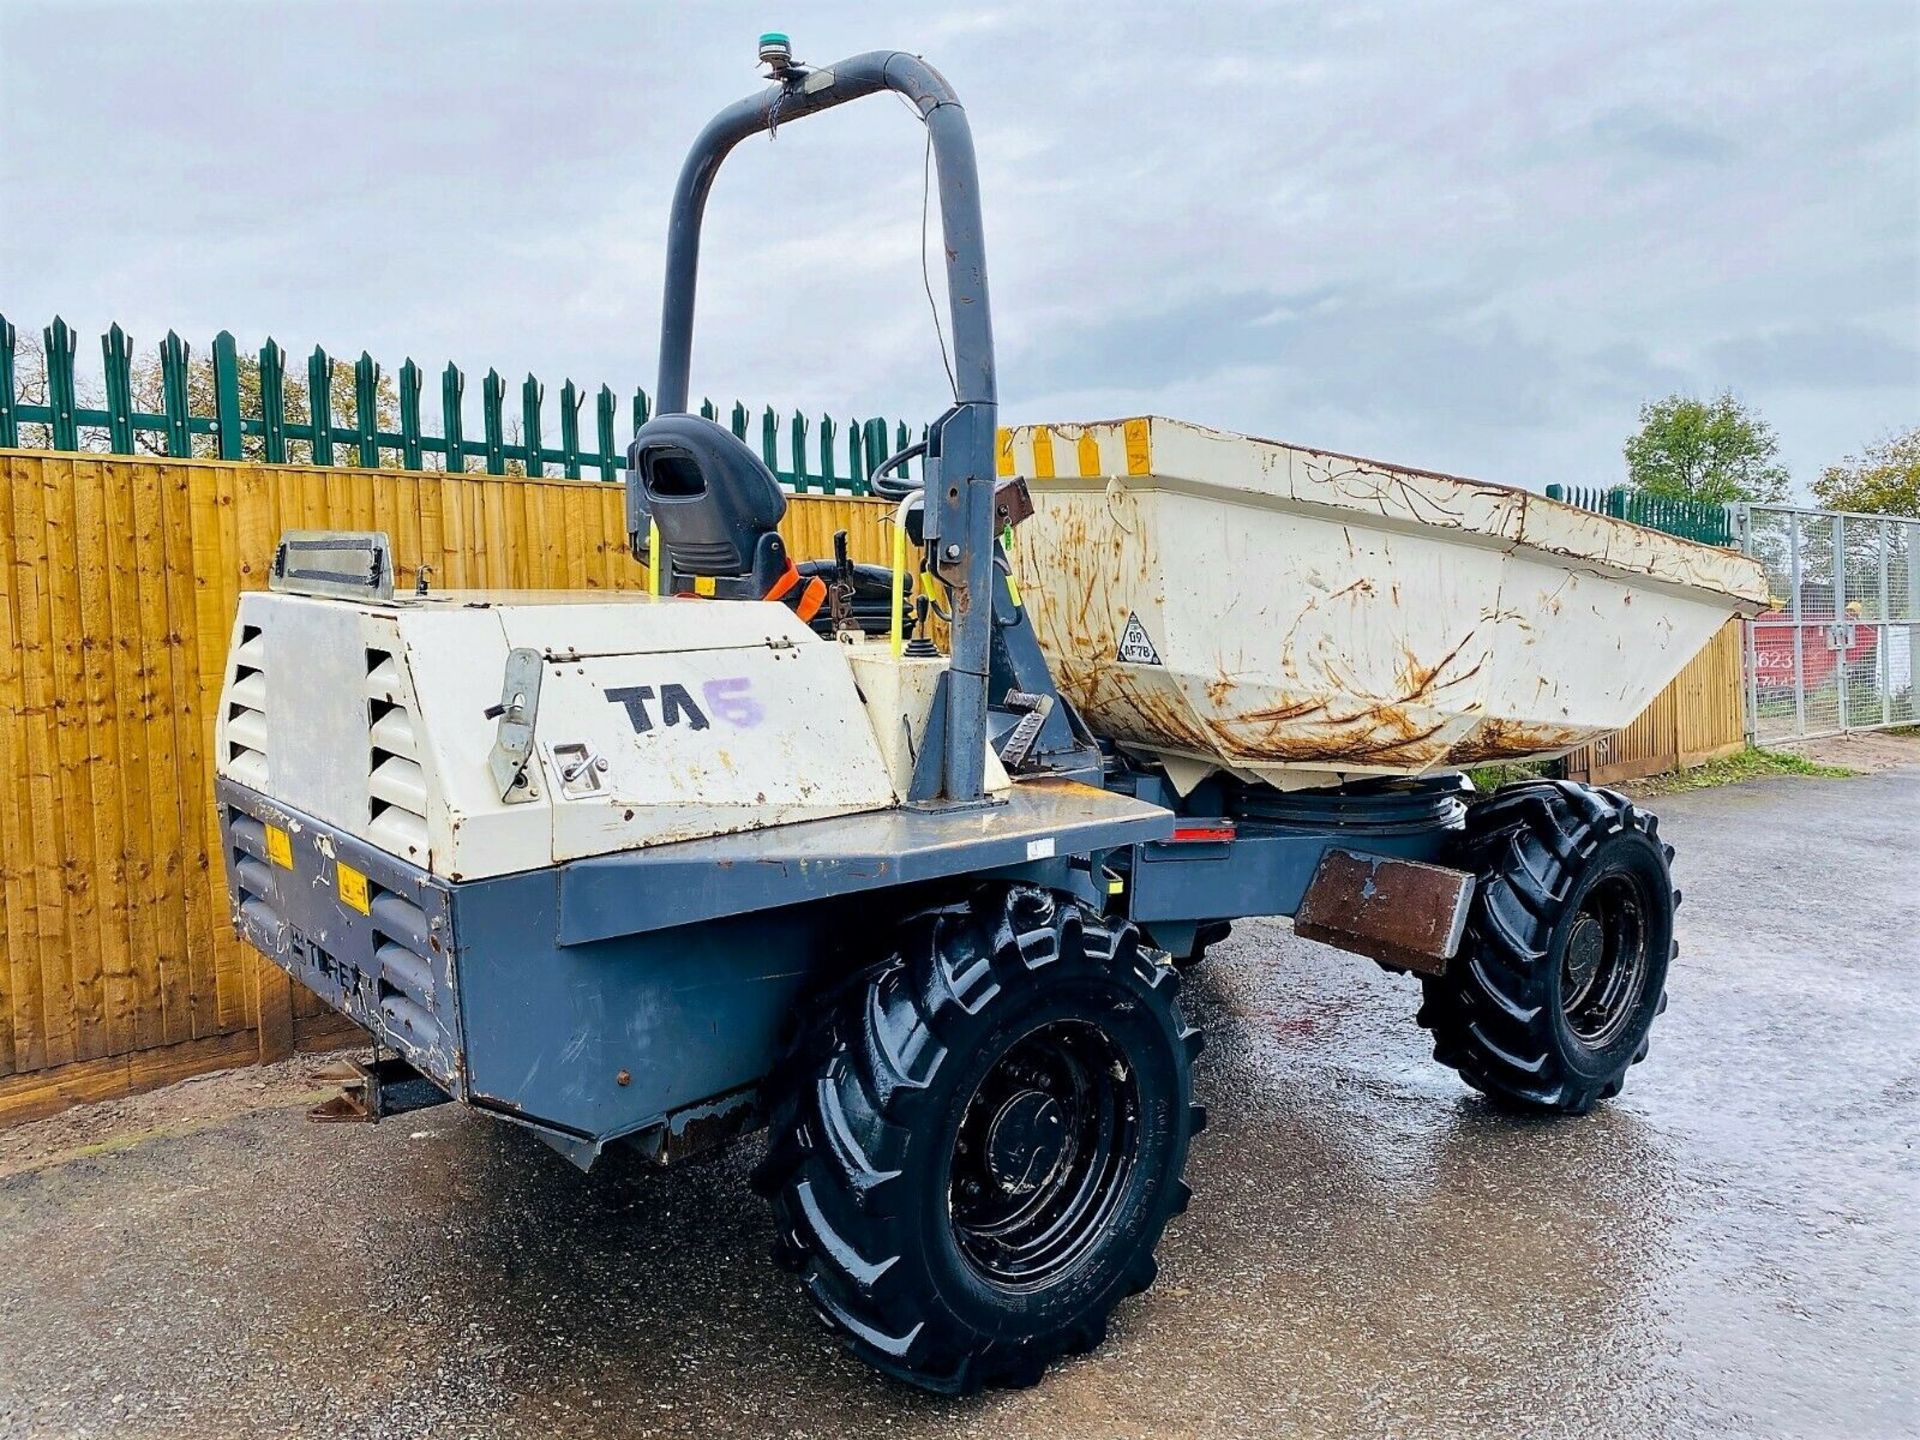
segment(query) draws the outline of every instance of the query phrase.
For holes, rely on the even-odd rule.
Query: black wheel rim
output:
[[[1062,1020],[1032,1031],[1011,1046],[983,1077],[963,1113],[953,1146],[948,1192],[950,1222],[959,1253],[980,1278],[1003,1288],[1034,1290],[1060,1277],[1101,1241],[1125,1193],[1139,1139],[1139,1089],[1134,1073],[1110,1037],[1090,1023]]]
[[[1628,872],[1604,876],[1587,891],[1575,914],[1560,960],[1560,994],[1562,1014],[1571,1033],[1591,1050],[1606,1049],[1634,1023],[1650,966],[1648,905],[1639,880]]]

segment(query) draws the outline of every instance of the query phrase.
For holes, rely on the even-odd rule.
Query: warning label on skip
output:
[[[1144,626],[1136,614],[1130,613],[1118,644],[1118,658],[1123,662],[1137,664],[1160,665],[1161,661]]]

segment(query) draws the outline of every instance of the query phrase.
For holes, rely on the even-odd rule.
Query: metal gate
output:
[[[1731,507],[1741,547],[1763,563],[1770,582],[1771,606],[1745,626],[1745,670],[1749,734],[1756,743],[1918,723],[1914,675],[1920,667],[1920,521],[1773,505]]]

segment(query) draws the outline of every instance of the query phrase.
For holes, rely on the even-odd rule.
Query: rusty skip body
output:
[[[1441,975],[1460,947],[1475,886],[1473,875],[1447,867],[1394,857],[1329,848],[1322,858],[1293,920],[1296,934],[1421,974]]]
[[[1214,770],[1292,790],[1366,774],[1431,775],[1492,761],[1554,755],[1630,723],[1735,613],[1765,603],[1766,579],[1750,559],[1504,487],[1207,429],[1157,416],[1120,421],[1014,428],[1002,438],[1002,473],[1032,477],[1035,511],[1012,552],[1040,645],[1061,691],[1098,735],[1165,764],[1183,793]]]

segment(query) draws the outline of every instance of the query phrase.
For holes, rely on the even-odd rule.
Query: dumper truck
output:
[[[766,1127],[753,1185],[772,1202],[776,1259],[799,1275],[814,1309],[857,1354],[902,1380],[945,1393],[1033,1383],[1057,1357],[1099,1346],[1114,1306],[1153,1282],[1157,1241],[1188,1202],[1187,1155],[1205,1120],[1192,1081],[1203,1038],[1179,1001],[1186,970],[1242,916],[1289,916],[1297,932],[1414,978],[1436,1058],[1497,1104],[1573,1116],[1618,1092],[1663,1005],[1677,898],[1655,816],[1615,792],[1540,778],[1477,794],[1468,766],[1554,754],[1630,721],[1729,616],[1767,598],[1753,562],[1519,491],[1152,418],[1001,428],[976,161],[965,112],[945,79],[914,55],[881,51],[814,68],[769,36],[765,89],[718,114],[693,145],[671,200],[657,410],[631,444],[627,537],[649,587],[620,595],[398,589],[387,535],[295,532],[279,541],[269,589],[240,597],[217,724],[217,803],[233,920],[241,935],[376,1041],[361,1103],[377,1114],[414,1086],[519,1127],[583,1168],[616,1145],[667,1165]],[[721,161],[740,140],[883,91],[904,98],[926,128],[944,232],[954,403],[872,482],[893,505],[894,565],[790,555],[778,528],[788,501],[767,465],[727,429],[687,412],[701,216]],[[813,337],[793,331],[794,359],[817,364]]]

